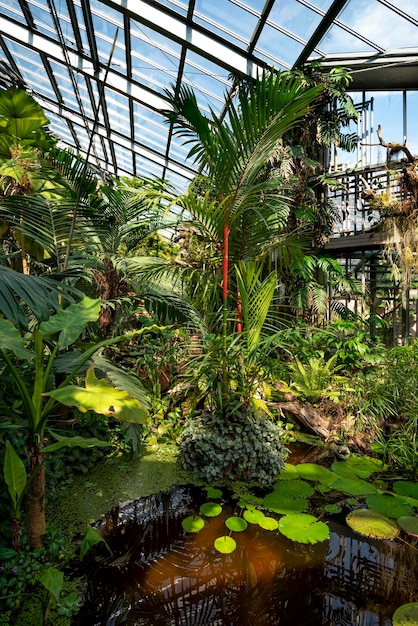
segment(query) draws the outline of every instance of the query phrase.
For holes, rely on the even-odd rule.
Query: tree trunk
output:
[[[31,478],[27,493],[27,528],[28,540],[30,547],[34,549],[43,547],[42,537],[45,533],[46,529],[45,514],[45,459],[42,450],[46,443],[44,440],[40,445],[31,440],[29,447],[29,461],[31,473]]]
[[[13,517],[11,522],[12,538],[12,547],[16,552],[20,552],[21,548],[21,541],[22,531],[21,522],[19,517]]]
[[[331,433],[329,429],[330,425],[330,420],[314,407],[304,404],[298,400],[294,399],[290,401],[280,402],[272,402],[268,403],[268,407],[273,407],[279,410],[290,412],[295,417],[309,430],[320,437],[326,440],[330,437]]]

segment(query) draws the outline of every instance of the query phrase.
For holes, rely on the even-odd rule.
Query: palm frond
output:
[[[244,322],[244,329],[248,348],[251,349],[258,344],[262,329],[271,305],[272,299],[276,288],[277,278],[276,272],[272,272],[262,281],[261,279],[263,266],[259,263],[249,262],[245,264],[242,262],[236,266],[236,274],[242,308],[242,314]]]
[[[41,277],[22,274],[6,266],[0,265],[0,311],[3,316],[17,326],[27,327],[32,314],[39,321],[48,319],[52,312],[61,308],[61,301],[73,302],[80,292],[48,277]]]

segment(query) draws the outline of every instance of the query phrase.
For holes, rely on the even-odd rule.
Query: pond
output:
[[[263,530],[258,524],[249,524],[245,532],[233,533],[238,547],[230,554],[221,554],[213,548],[214,539],[225,533],[225,519],[237,512],[237,505],[229,498],[221,514],[206,520],[204,528],[198,533],[185,532],[182,525],[184,518],[198,513],[200,505],[207,500],[207,492],[188,485],[117,506],[98,522],[97,527],[106,539],[112,551],[112,556],[101,543],[85,560],[83,573],[86,578],[85,605],[73,622],[77,626],[115,626],[120,624],[142,626],[390,626],[393,613],[401,604],[416,600],[418,584],[418,563],[416,547],[398,539],[394,541],[365,539],[355,533],[346,525],[344,516],[332,515],[326,520],[330,530],[330,538],[312,546],[290,541],[278,531]]]

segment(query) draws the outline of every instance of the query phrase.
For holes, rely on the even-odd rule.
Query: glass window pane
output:
[[[354,2],[351,0],[346,6],[338,18],[338,20],[385,50],[395,48],[418,47],[418,28],[389,8],[378,2],[370,2],[370,0],[357,0]]]
[[[269,25],[265,25],[256,47],[256,53],[268,61],[267,62],[276,66],[280,66],[290,68],[303,49],[303,45]]]
[[[161,92],[176,80],[181,52],[181,46],[152,30],[132,20],[130,29],[131,39],[131,50],[132,78],[142,84],[147,85]]]
[[[407,145],[409,149],[413,155],[418,155],[418,118],[417,114],[418,106],[418,92],[414,91],[409,91],[411,92],[407,92],[407,116],[406,131]]]
[[[268,17],[268,22],[276,25],[281,28],[305,41],[309,39],[319,24],[322,18],[320,14],[294,0],[276,0]]]
[[[229,41],[240,39],[245,42],[249,42],[257,24],[257,17],[248,11],[227,0],[217,0],[216,3],[211,0],[197,0],[195,8],[194,17],[196,23],[201,24],[210,30],[219,34]]]

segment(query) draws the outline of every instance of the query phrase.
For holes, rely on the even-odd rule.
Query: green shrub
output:
[[[255,416],[242,407],[225,419],[219,413],[207,411],[189,420],[185,427],[180,440],[179,455],[184,469],[193,472],[198,480],[208,483],[219,482],[224,480],[254,482],[267,486],[273,484],[284,465],[288,452],[283,443],[284,430],[271,419],[263,415]]]

